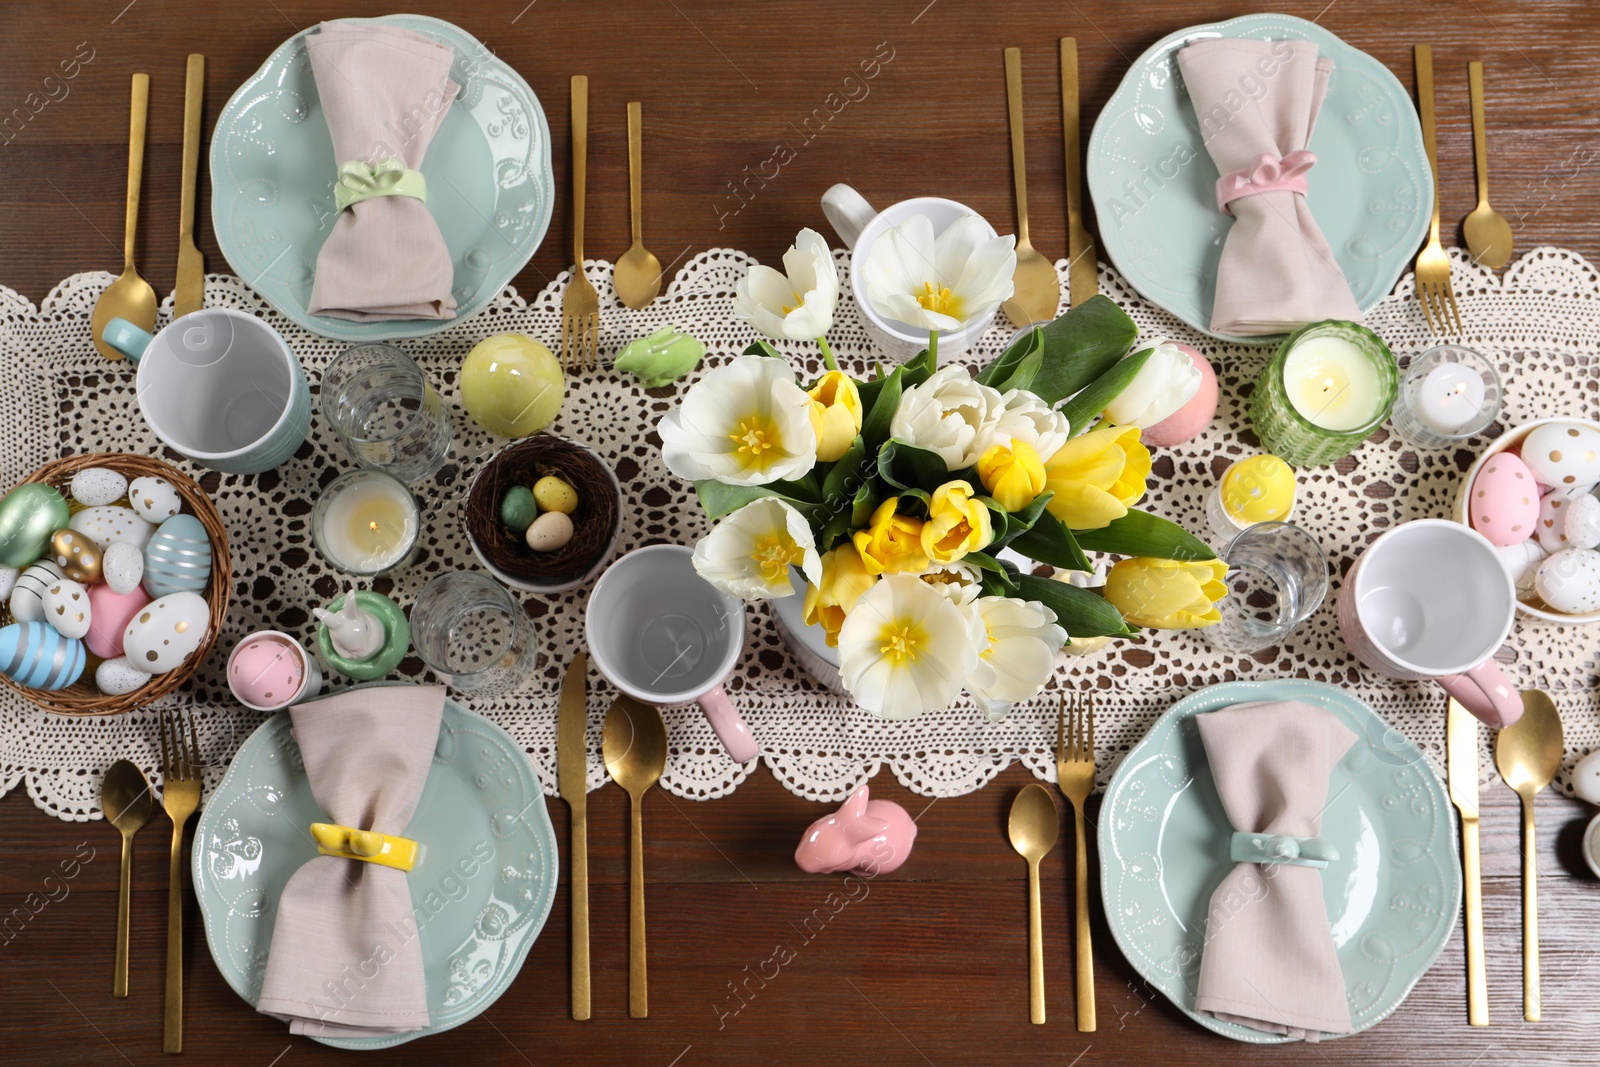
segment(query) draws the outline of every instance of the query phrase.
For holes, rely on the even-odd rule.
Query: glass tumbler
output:
[[[1219,607],[1223,620],[1203,630],[1214,647],[1222,651],[1245,654],[1278,644],[1311,616],[1323,602],[1329,586],[1330,566],[1316,539],[1299,526],[1282,522],[1267,522],[1253,525],[1236,536],[1221,555],[1229,568],[1225,579],[1229,592]]]
[[[424,662],[459,692],[487,696],[501,695],[514,691],[526,681],[537,661],[531,624],[518,603],[506,589],[483,574],[462,571],[440,575],[428,583],[415,602],[410,617],[412,645]]]
[[[339,355],[323,374],[320,395],[321,414],[336,431],[351,459],[364,466],[380,469],[407,483],[415,482],[438,471],[449,453],[453,430],[448,410],[417,364],[398,347],[380,342],[353,346]]]

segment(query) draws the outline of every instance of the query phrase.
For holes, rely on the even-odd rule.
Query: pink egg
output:
[[[1195,395],[1174,413],[1160,422],[1143,430],[1140,440],[1147,445],[1168,446],[1180,444],[1193,439],[1205,429],[1215,414],[1219,399],[1219,386],[1213,369],[1206,357],[1192,346],[1175,342],[1169,342],[1188,355],[1192,363],[1201,373],[1201,384]]]
[[[123,640],[126,629],[137,613],[151,602],[151,596],[139,585],[129,593],[119,594],[102,581],[89,588],[91,626],[84,640],[89,650],[103,659],[111,659],[123,655]]]
[[[1470,525],[1497,546],[1511,546],[1534,536],[1540,513],[1540,498],[1534,474],[1520,458],[1506,453],[1500,453],[1489,458],[1477,474],[1470,491],[1469,512]]]
[[[246,704],[259,708],[270,709],[286,706],[298,693],[304,680],[304,671],[299,652],[284,640],[274,635],[249,639],[236,649],[229,662],[228,678],[233,694]]]

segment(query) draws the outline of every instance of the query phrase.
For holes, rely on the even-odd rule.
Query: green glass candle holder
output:
[[[1281,344],[1256,384],[1250,407],[1252,425],[1265,450],[1298,468],[1329,464],[1353,451],[1387,420],[1399,391],[1399,374],[1396,360],[1384,342],[1374,332],[1356,323],[1332,320],[1307,325],[1288,336]],[[1314,421],[1290,399],[1295,387],[1285,382],[1285,372],[1291,352],[1298,346],[1317,338],[1330,338],[1349,343],[1363,358],[1372,375],[1360,385],[1371,392],[1370,418],[1364,416],[1355,424],[1333,428]]]
[[[353,679],[367,681],[385,677],[395,669],[410,648],[410,629],[408,621],[399,606],[383,595],[363,590],[355,593],[359,606],[379,618],[385,630],[384,646],[371,658],[357,661],[341,656],[334,648],[328,626],[324,624],[317,627],[318,648],[323,658],[332,669]],[[343,606],[346,595],[341,595],[329,603],[327,611],[338,612]]]

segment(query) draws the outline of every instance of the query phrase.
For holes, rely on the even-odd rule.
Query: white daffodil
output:
[[[988,418],[980,429],[977,449],[979,456],[993,444],[1008,445],[1013,441],[1021,441],[1030,445],[1039,456],[1041,463],[1046,463],[1071,437],[1070,421],[1031,391],[1012,389],[1001,395],[999,402],[991,407]]]
[[[916,447],[939,453],[949,471],[962,470],[972,465],[981,453],[980,431],[989,424],[992,410],[1001,404],[1001,394],[993,388],[976,383],[963,365],[954,364],[938,371],[924,382],[904,391],[891,421],[891,436]]]
[[[842,625],[838,641],[839,667],[844,684],[861,707],[884,719],[905,719],[948,706],[977,667],[977,650],[964,612],[940,591],[912,574],[897,574],[882,579],[859,598]]]
[[[966,608],[981,594],[981,574],[978,568],[965,562],[957,561],[949,563],[934,564],[917,577],[943,594],[959,607]]]
[[[712,479],[735,485],[760,485],[779,480],[802,478],[817,461],[817,440],[811,419],[811,399],[796,382],[792,370],[780,359],[751,355],[736,357],[731,363],[711,370],[687,392],[680,406],[663,417],[658,425],[665,464],[678,477],[693,481]]]
[[[987,224],[976,216],[962,216],[935,239],[930,219],[916,214],[886,232],[873,243],[863,267],[868,300],[880,314],[910,326],[935,331],[953,331],[974,320],[988,320],[1003,301],[1012,296],[1016,260],[1014,236],[993,237]]]
[[[1196,395],[1202,383],[1202,374],[1184,351],[1173,343],[1162,343],[1156,347],[1133,380],[1105,408],[1105,419],[1112,424],[1148,428],[1169,417]]]
[[[976,666],[967,679],[967,689],[992,721],[1003,719],[1011,705],[1035,696],[1052,676],[1054,658],[1068,638],[1065,630],[1057,624],[1054,612],[1038,603],[1019,598],[979,597],[967,610],[972,629],[981,648]]]
[[[826,241],[819,233],[808,228],[802,229],[783,257],[784,273],[763,265],[754,265],[737,285],[733,305],[734,314],[768,336],[781,339],[814,340],[821,337],[832,327],[839,291],[837,267]]]
[[[735,511],[720,521],[695,547],[692,561],[698,573],[716,588],[747,601],[774,599],[794,594],[789,573],[790,564],[800,567],[809,582],[819,583],[823,574],[811,527],[796,509],[775,497],[763,497]]]

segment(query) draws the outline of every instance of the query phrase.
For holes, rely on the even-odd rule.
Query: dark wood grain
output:
[[[1367,1034],[1314,1048],[1246,1048],[1199,1030],[1138,979],[1097,924],[1099,1033],[1079,1036],[1072,1027],[1070,888],[1064,847],[1044,863],[1050,1024],[1027,1024],[1024,868],[1003,839],[1004,811],[1027,775],[1013,766],[979,794],[931,803],[880,777],[873,790],[920,813],[918,850],[907,868],[862,886],[799,874],[790,858],[799,831],[821,812],[760,773],[727,799],[702,804],[653,793],[648,811],[652,1018],[626,1018],[625,800],[610,786],[591,798],[595,1019],[568,1020],[565,888],[518,981],[486,1015],[449,1035],[367,1056],[380,1063],[629,1064],[1121,1064],[1125,1063],[1560,1064],[1582,1061],[1600,1041],[1593,923],[1600,896],[1576,849],[1589,809],[1551,795],[1540,802],[1545,1022],[1521,1021],[1519,826],[1515,798],[1500,786],[1486,791],[1483,839],[1492,1029],[1467,1027],[1460,932],[1397,1015]],[[555,135],[557,188],[566,190],[567,76],[591,76],[589,254],[614,259],[627,245],[624,103],[646,104],[646,238],[665,263],[713,246],[737,246],[771,262],[801,226],[823,227],[817,198],[832,181],[848,181],[882,202],[931,191],[967,202],[998,222],[1012,215],[1001,48],[1023,45],[1033,239],[1050,256],[1064,253],[1056,37],[1078,36],[1086,121],[1091,123],[1133,57],[1171,29],[1248,12],[1246,3],[1019,3],[594,3],[404,4],[458,22],[521,70],[544,102]],[[173,281],[184,54],[208,53],[208,124],[231,91],[288,34],[327,16],[384,14],[391,5],[250,0],[241,4],[112,0],[96,4],[6,3],[0,46],[0,281],[37,300],[68,273],[119,265],[129,73],[152,73],[151,122],[139,255],[143,271],[163,294]],[[1540,3],[1438,0],[1408,5],[1316,1],[1275,6],[1320,22],[1412,83],[1411,44],[1435,46],[1446,240],[1474,202],[1465,66],[1472,57],[1486,61],[1494,202],[1514,223],[1519,252],[1545,242],[1600,254],[1600,137],[1592,101],[1600,94],[1600,9],[1586,0]],[[118,838],[107,825],[54,822],[17,795],[0,802],[0,918],[0,1055],[8,1064],[159,1063],[167,824],[158,820],[139,837],[130,999],[109,997]],[[190,917],[187,1055],[198,1062],[254,1065],[352,1062],[252,1012],[222,982]],[[569,264],[564,197],[547,242],[515,284],[533,293]],[[751,178],[783,143],[795,151],[774,179]],[[211,270],[226,271],[206,217],[197,228]],[[92,848],[94,857],[66,884],[49,876]],[[552,814],[565,847],[566,806],[552,801]],[[771,960],[780,944],[793,955],[773,979]],[[64,82],[60,62],[93,54]],[[859,65],[882,55],[871,80]]]

